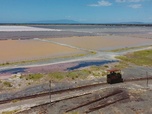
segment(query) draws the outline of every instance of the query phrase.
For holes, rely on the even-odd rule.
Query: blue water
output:
[[[110,63],[119,62],[116,60],[103,60],[101,61],[89,61],[81,62],[77,65],[69,68],[66,70],[75,70],[81,68],[92,66],[99,66]]]
[[[24,73],[26,69],[27,68],[13,68],[11,69],[2,70],[1,69],[0,74],[10,73],[11,74]]]

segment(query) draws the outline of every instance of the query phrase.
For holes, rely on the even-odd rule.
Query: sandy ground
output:
[[[148,45],[152,44],[152,39],[140,38],[133,37],[127,36],[120,36],[110,35],[108,36],[93,36],[77,37],[61,38],[50,38],[49,40],[62,43],[66,44],[71,45],[82,48],[91,49],[101,50],[112,49],[128,47],[133,47],[137,46]]]
[[[8,61],[8,62],[12,62],[24,60],[33,60],[45,58],[49,58],[53,57],[64,56],[71,55],[75,54],[82,53],[82,51],[70,48],[63,46],[58,45],[50,43],[37,41],[31,40],[4,40],[0,41],[0,63],[4,63]]]

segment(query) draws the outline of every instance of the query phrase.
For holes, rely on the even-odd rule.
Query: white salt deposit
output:
[[[62,31],[58,29],[54,29],[40,28],[32,27],[24,26],[0,26],[0,32],[10,32],[23,31]]]

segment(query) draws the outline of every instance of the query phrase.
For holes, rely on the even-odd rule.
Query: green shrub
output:
[[[43,77],[43,74],[29,74],[26,78],[26,80],[38,80]]]
[[[75,79],[81,78],[82,79],[88,76],[90,73],[88,70],[78,70],[76,71],[62,72],[57,72],[49,73],[48,75],[50,79],[51,77],[52,81],[53,79],[58,80],[66,79],[66,78],[74,80]]]
[[[12,87],[11,83],[6,81],[2,83],[4,84],[4,86],[8,87]]]
[[[49,73],[49,77],[53,79],[61,80],[64,79],[65,73],[63,72],[64,73],[60,72],[52,72],[54,73]]]

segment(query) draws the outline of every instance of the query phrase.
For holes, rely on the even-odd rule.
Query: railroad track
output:
[[[72,100],[71,103],[74,99],[74,101],[78,101],[74,106],[72,105],[67,106],[69,105],[66,106],[68,107],[64,107],[60,110],[62,110],[61,113],[67,113],[75,111],[77,112],[80,108],[81,112],[83,109],[83,112],[81,113],[85,114],[90,113],[97,110],[104,108],[108,106],[119,102],[123,100],[129,99],[129,96],[125,90],[121,89],[116,89],[112,90],[104,94],[102,92],[102,94],[97,92],[93,93],[89,93],[82,95],[68,98],[52,102],[47,103],[41,105],[35,106],[30,108],[30,110],[36,110],[41,107],[45,107],[47,109],[44,110],[49,110],[46,107],[51,106],[52,108],[54,104],[56,106],[55,102],[56,103],[61,101],[64,102],[68,100]],[[26,113],[30,113],[31,112],[27,112],[27,110],[23,111],[22,110],[21,114],[24,113],[22,114]],[[52,110],[51,108],[50,110]]]
[[[96,84],[87,85],[83,86],[77,87],[65,89],[57,91],[53,91],[50,93],[49,91],[47,92],[37,94],[26,96],[19,97],[7,99],[6,100],[2,100],[1,99],[0,104],[10,103],[9,102],[16,100],[23,100],[35,98],[40,97],[46,96],[51,94],[51,95],[63,93],[73,91],[85,89],[92,87],[95,87],[103,85],[110,85],[106,83],[98,83]],[[147,78],[148,77],[144,78],[140,78],[130,79],[125,79],[124,82],[129,82],[138,81],[142,81],[147,80]],[[152,78],[152,77],[150,77],[148,78],[150,81]]]
[[[123,92],[121,91],[116,91],[118,92],[114,92],[107,95],[101,97],[94,100],[92,100],[90,101],[77,106],[69,109],[65,111],[68,112],[75,110],[79,108],[82,108],[83,107],[91,104],[104,99],[112,96]]]
[[[96,103],[93,105],[92,105],[85,111],[83,112],[87,114],[95,111],[106,107],[119,102],[125,100],[129,99],[129,95],[124,92],[126,91],[121,91],[123,92],[119,92],[105,98],[98,101],[98,103]],[[114,98],[116,99],[113,99]]]
[[[121,98],[117,100],[113,101],[109,103],[101,104],[95,107],[89,108],[89,110],[84,112],[87,113],[85,114],[93,112],[100,109],[104,108],[110,105],[114,104],[123,100],[129,99],[129,97],[123,97],[125,98]]]
[[[83,109],[83,113],[90,113],[97,110],[104,108],[110,105],[114,104],[123,100],[129,99],[129,95],[128,94],[127,95],[125,91],[121,90],[118,90],[114,91],[106,95],[102,96],[99,96],[101,97],[94,99],[89,100],[91,101],[87,101],[83,102],[76,106],[66,110],[65,112],[67,113],[70,112],[78,110],[79,108]]]

